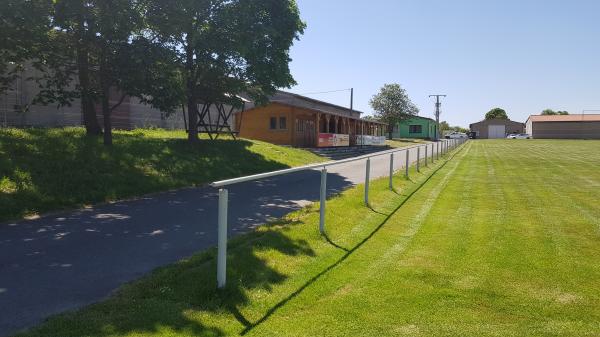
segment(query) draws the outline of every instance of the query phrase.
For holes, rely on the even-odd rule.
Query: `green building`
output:
[[[415,116],[407,120],[400,122],[395,126],[392,134],[393,138],[412,138],[431,139],[435,139],[436,131],[436,123],[434,119],[423,117]]]

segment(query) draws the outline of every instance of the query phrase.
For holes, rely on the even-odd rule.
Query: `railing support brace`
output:
[[[321,171],[321,175],[320,198],[320,214],[319,229],[321,234],[325,234],[325,221],[326,207],[327,175],[327,169],[324,167]]]
[[[227,249],[227,224],[228,202],[228,189],[219,189],[218,220],[218,241],[217,264],[217,286],[220,290],[226,286],[226,271]]]
[[[405,178],[409,179],[409,154],[410,150],[408,148],[406,151],[406,155],[405,172]]]
[[[367,158],[366,164],[365,183],[364,199],[366,207],[367,206],[369,206],[369,193],[370,173],[370,158]]]
[[[393,190],[393,183],[394,165],[394,155],[392,152],[390,155],[389,175],[389,189],[392,190]]]

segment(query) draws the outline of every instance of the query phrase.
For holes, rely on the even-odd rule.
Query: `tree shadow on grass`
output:
[[[222,336],[239,332],[240,326],[232,326],[231,322],[224,328],[222,323],[232,319],[231,314],[245,329],[253,325],[237,308],[249,303],[247,292],[252,290],[261,289],[270,292],[274,285],[283,283],[289,276],[269,265],[260,254],[267,252],[282,254],[289,257],[307,256],[314,257],[315,253],[307,241],[290,238],[286,233],[288,229],[280,226],[294,226],[297,221],[286,221],[264,226],[259,230],[231,240],[228,251],[228,286],[222,290],[216,290],[216,251],[213,249],[173,265],[157,269],[150,275],[141,280],[126,285],[108,300],[77,311],[56,316],[43,325],[28,332],[25,336],[56,336],[69,337],[82,336],[99,337],[113,335],[127,335],[134,333],[159,336],[169,333],[198,336]],[[204,321],[208,313],[212,317],[213,321]]]
[[[183,139],[153,138],[134,133],[114,133],[114,147],[106,148],[99,137],[86,137],[82,128],[64,129],[38,129],[0,130],[0,202],[3,206],[0,211],[0,221],[21,217],[28,214],[75,207],[187,186],[203,184],[211,181],[243,175],[287,168],[284,164],[270,160],[248,149],[253,143],[243,140],[201,140],[196,144],[189,144]]]

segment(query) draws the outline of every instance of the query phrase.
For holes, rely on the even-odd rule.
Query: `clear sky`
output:
[[[355,87],[355,109],[372,114],[368,101],[384,83],[400,83],[421,111],[419,115],[433,117],[433,102],[427,95],[440,93],[449,95],[443,102],[441,119],[462,126],[481,120],[486,112],[496,106],[504,108],[511,119],[524,122],[530,114],[539,114],[544,108],[580,113],[585,109],[600,109],[600,0],[562,0],[444,1],[440,0],[297,0],[303,20],[307,23],[306,32],[292,48],[292,72],[298,84],[291,91],[299,94]],[[349,92],[310,95],[310,97],[349,106]]]

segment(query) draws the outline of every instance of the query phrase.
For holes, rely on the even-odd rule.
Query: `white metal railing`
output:
[[[428,166],[428,159],[434,164],[434,153],[436,158],[435,160],[439,160],[440,153],[445,154],[465,142],[468,139],[444,139],[438,142],[388,150],[346,159],[297,167],[219,181],[210,184],[211,187],[219,188],[218,215],[218,236],[217,269],[217,288],[224,288],[226,284],[227,229],[228,207],[228,190],[224,187],[236,184],[279,176],[301,171],[311,170],[321,168],[320,201],[320,211],[319,230],[323,235],[325,232],[325,220],[327,181],[327,167],[366,159],[365,176],[364,199],[365,205],[369,206],[369,188],[371,165],[371,158],[390,155],[389,178],[389,188],[393,190],[394,158],[394,154],[400,152],[405,151],[405,177],[409,178],[410,154],[410,150],[416,148],[417,152],[416,165],[416,171],[420,173],[421,148],[425,148],[425,166]],[[430,146],[432,151],[427,151]]]

